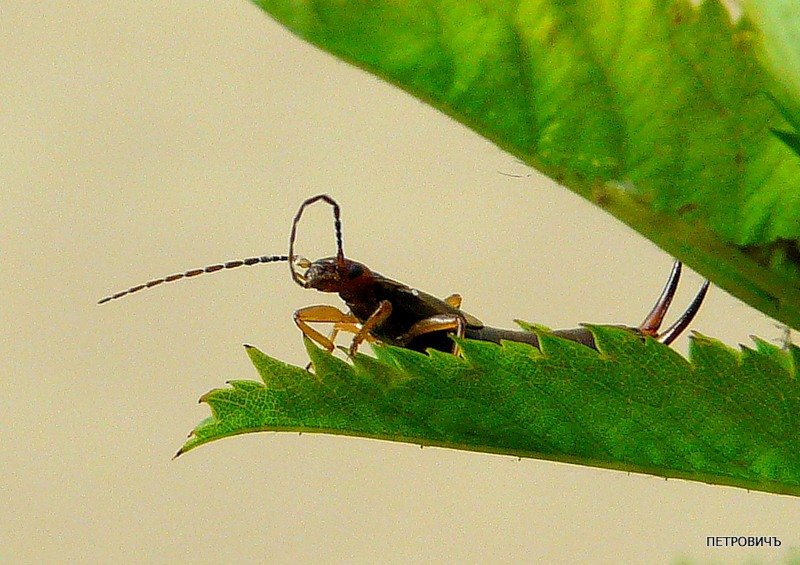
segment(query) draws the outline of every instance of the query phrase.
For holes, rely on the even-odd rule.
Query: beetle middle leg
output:
[[[388,300],[382,300],[378,307],[361,326],[361,328],[354,337],[349,350],[349,356],[354,356],[359,346],[362,342],[370,337],[370,332],[374,329],[382,324],[392,313],[392,305]]]

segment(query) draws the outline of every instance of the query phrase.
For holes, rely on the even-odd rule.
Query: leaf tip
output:
[[[550,327],[540,324],[530,323],[525,321],[521,319],[513,319],[514,323],[518,325],[522,330],[535,333],[538,332],[545,332],[550,333],[553,331]]]

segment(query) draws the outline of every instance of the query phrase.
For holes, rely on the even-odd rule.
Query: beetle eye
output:
[[[350,264],[348,275],[350,279],[356,278],[363,274],[363,267],[359,264]]]

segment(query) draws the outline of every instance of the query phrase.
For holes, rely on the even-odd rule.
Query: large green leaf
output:
[[[800,4],[794,0],[742,0],[742,4],[757,29],[764,30],[761,39],[757,44],[757,53],[759,58],[775,78],[776,83],[771,94],[780,100],[781,105],[787,108],[792,115],[800,116],[800,62]],[[793,120],[796,128],[797,121]]]
[[[757,349],[738,352],[700,334],[693,337],[688,361],[667,346],[618,328],[591,325],[599,351],[538,331],[542,350],[525,344],[506,342],[501,346],[486,342],[459,340],[463,358],[431,350],[430,356],[391,346],[376,346],[377,359],[360,354],[349,364],[306,342],[316,373],[285,364],[249,346],[247,350],[263,381],[230,381],[231,388],[213,390],[200,399],[210,405],[213,416],[199,424],[178,454],[219,438],[254,431],[297,431],[352,435],[546,459],[729,485],[800,496],[800,384],[797,380],[800,348],[782,349],[756,339]]]
[[[767,1],[750,1],[757,18],[734,25],[716,0],[695,8],[685,1],[503,0],[316,1],[256,0],[257,4],[294,33],[418,96],[616,216],[736,296],[793,327],[800,329],[800,159],[772,130],[792,132],[773,100],[779,99],[792,111],[800,107],[799,83],[775,78],[799,73],[793,60],[780,56],[792,36],[775,30],[782,25],[796,31],[797,19],[788,24],[780,16],[800,18],[792,7],[782,12],[767,8]]]

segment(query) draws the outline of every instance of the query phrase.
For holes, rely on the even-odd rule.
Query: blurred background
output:
[[[210,263],[253,255],[286,253],[290,221],[302,199],[326,191],[342,204],[346,253],[384,274],[436,295],[463,294],[465,309],[493,325],[510,327],[515,317],[562,329],[583,322],[636,324],[647,313],[668,275],[673,260],[640,236],[420,101],[299,41],[247,2],[35,3],[7,0],[0,7],[2,75],[0,82],[0,251],[3,263],[0,356],[4,423],[0,428],[0,560],[13,561],[197,562],[574,562],[783,561],[799,540],[800,506],[795,498],[541,461],[344,437],[265,433],[229,438],[171,460],[188,432],[210,412],[196,398],[229,379],[258,378],[240,344],[252,343],[267,353],[301,366],[308,361],[291,313],[299,307],[338,299],[295,286],[284,265],[265,265],[168,285],[98,307],[97,299],[146,280]],[[692,328],[736,346],[755,334],[774,341],[782,333],[772,321],[714,287]],[[311,258],[334,254],[329,208],[311,208],[300,230],[299,252]],[[706,536],[778,536],[782,548],[705,548]],[[688,271],[675,301],[676,314],[690,301],[702,279]],[[686,353],[684,337],[675,346]]]

